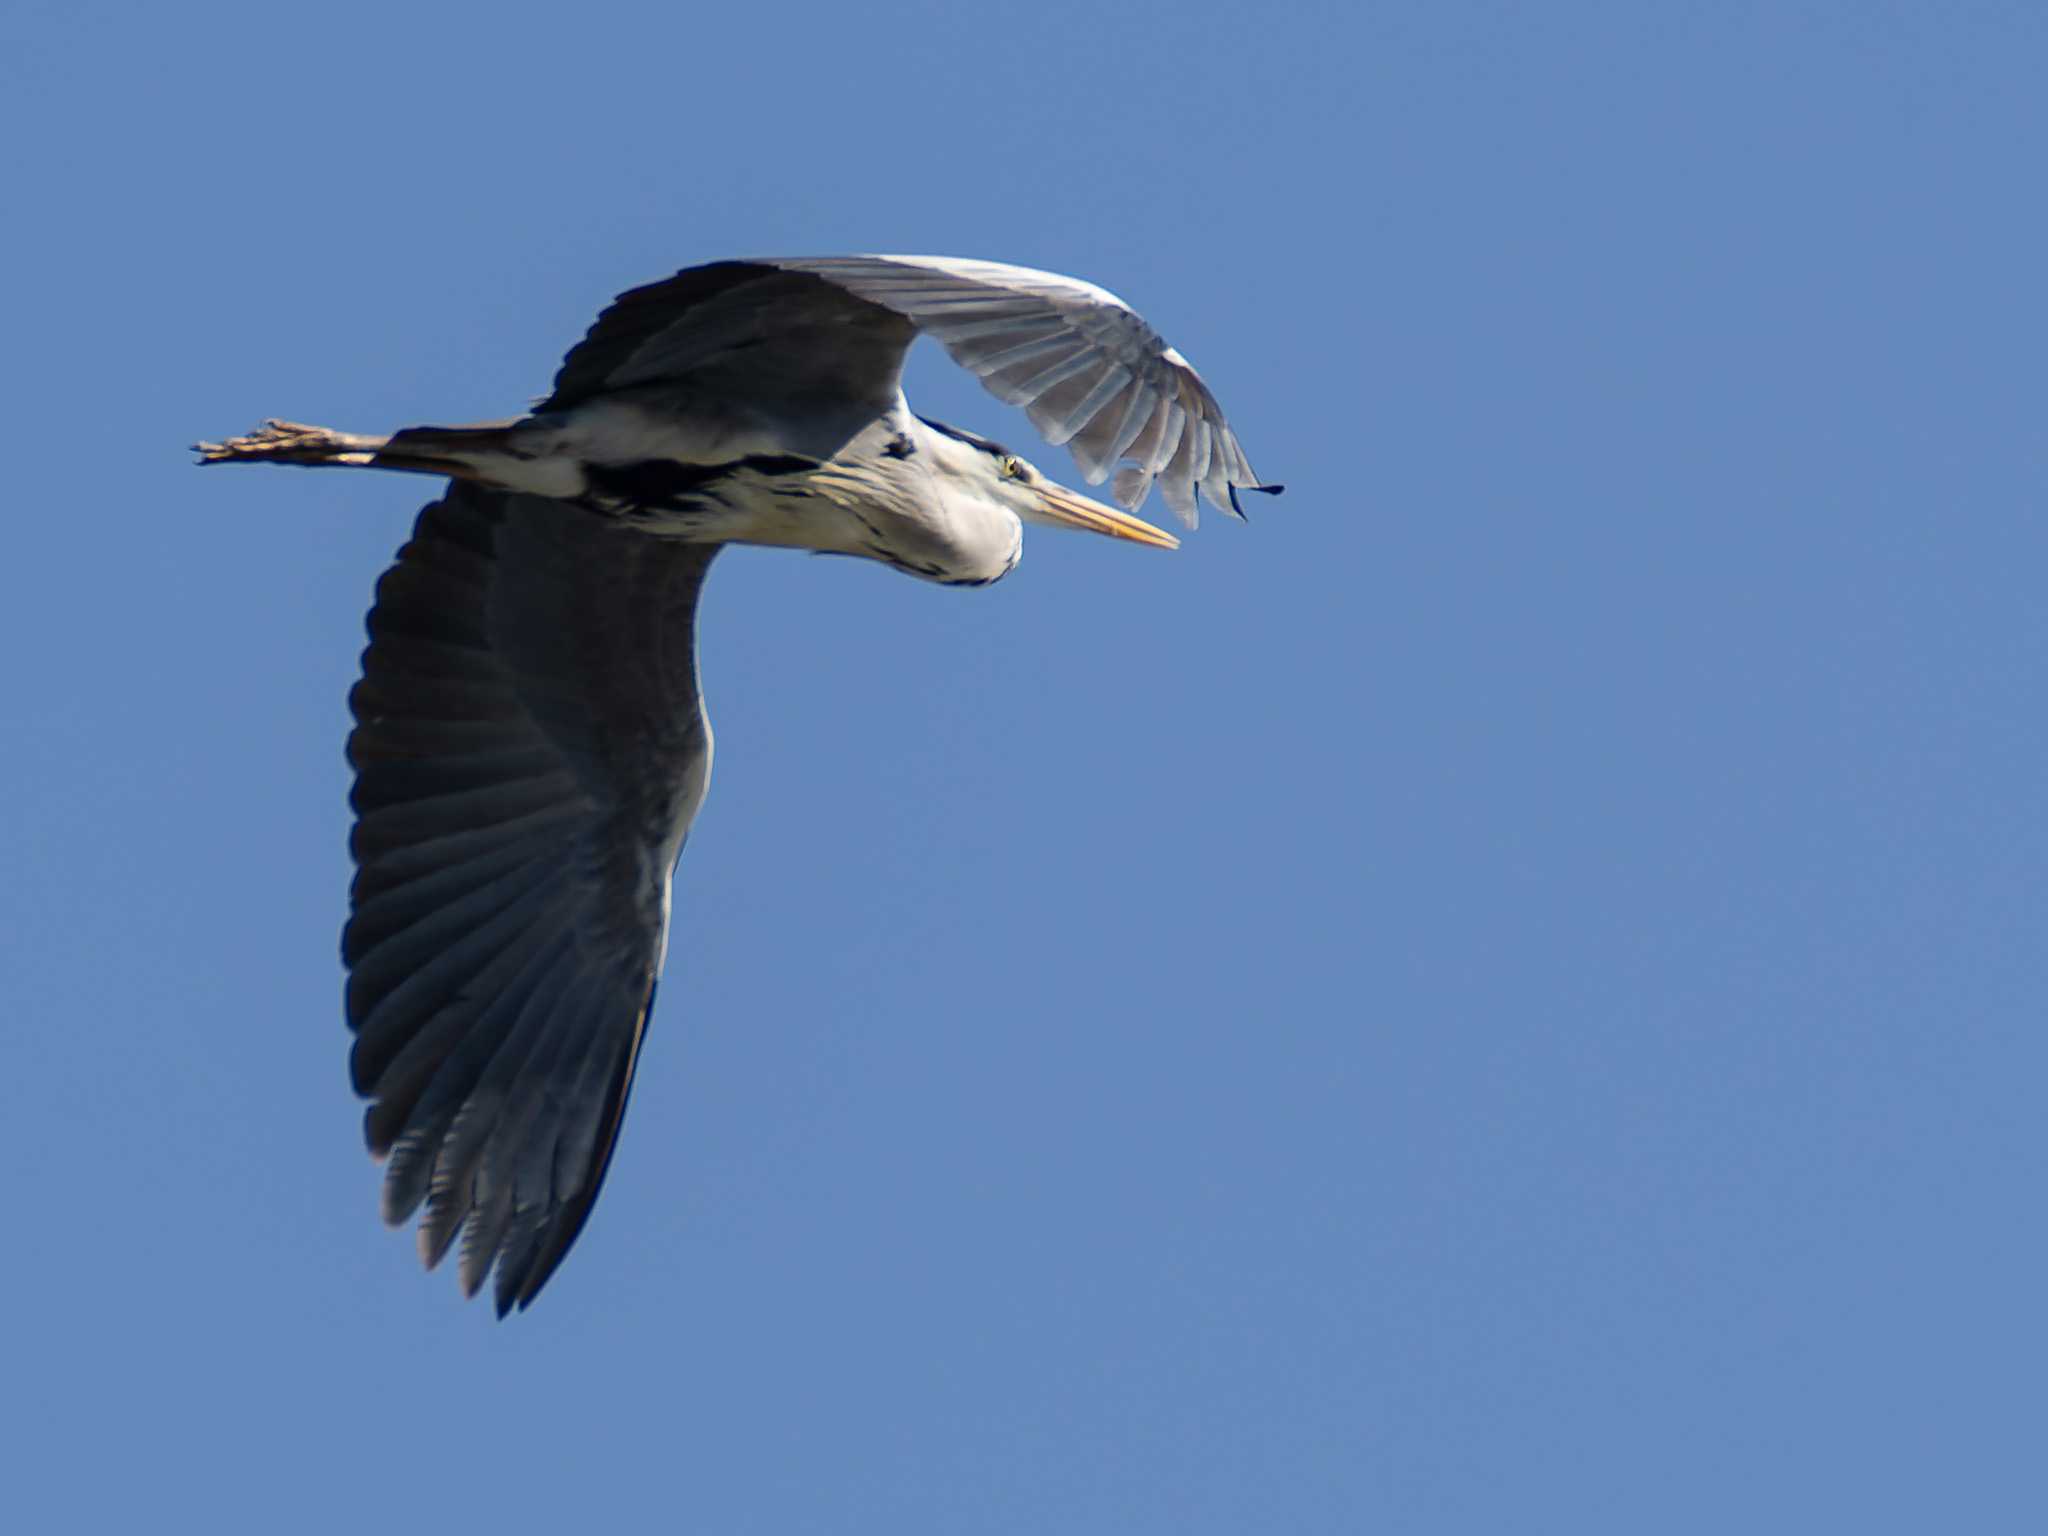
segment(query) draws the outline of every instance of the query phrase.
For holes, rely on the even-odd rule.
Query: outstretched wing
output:
[[[886,409],[899,391],[902,358],[916,331],[933,335],[998,398],[1022,407],[1050,443],[1067,446],[1090,485],[1114,475],[1114,496],[1125,508],[1136,508],[1157,480],[1167,504],[1192,527],[1199,493],[1236,516],[1238,489],[1277,490],[1260,484],[1212,393],[1185,358],[1114,294],[1076,279],[999,263],[939,257],[845,256],[764,259],[699,267],[621,296],[567,358],[544,410],[564,407],[612,388],[688,380],[731,399],[759,402],[785,422],[821,412]]]
[[[424,1205],[418,1244],[431,1268],[461,1233],[459,1283],[472,1296],[495,1263],[497,1312],[531,1303],[584,1225],[616,1144],[666,945],[671,871],[708,781],[712,744],[695,677],[694,622],[698,591],[716,548],[636,537],[566,503],[455,484],[427,509],[377,590],[361,681],[352,695],[356,878],[343,942],[354,1086],[372,1102],[365,1125],[372,1152],[387,1159],[384,1218],[400,1225]]]

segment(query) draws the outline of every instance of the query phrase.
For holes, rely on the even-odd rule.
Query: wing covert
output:
[[[553,393],[536,408],[543,412],[563,411],[597,394],[640,388],[664,388],[672,405],[699,419],[724,420],[740,431],[765,427],[791,449],[827,458],[900,399],[901,368],[917,330],[908,319],[825,280],[760,263],[729,261],[696,268],[619,295],[562,363]]]

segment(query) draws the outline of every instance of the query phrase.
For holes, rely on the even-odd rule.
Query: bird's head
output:
[[[933,432],[930,441],[936,468],[955,495],[969,495],[1007,510],[1026,523],[1088,531],[1164,549],[1178,548],[1177,537],[1121,510],[1087,498],[1046,477],[1032,464],[999,444],[959,428],[926,419],[920,419]]]

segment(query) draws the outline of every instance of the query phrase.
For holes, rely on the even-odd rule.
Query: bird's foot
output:
[[[222,442],[201,442],[193,445],[201,464],[232,462],[267,462],[309,465],[368,465],[388,439],[342,433],[316,426],[270,419],[254,432]]]

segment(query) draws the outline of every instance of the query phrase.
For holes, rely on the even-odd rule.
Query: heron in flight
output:
[[[621,295],[566,358],[548,398],[518,420],[360,435],[274,420],[248,436],[197,446],[202,462],[391,469],[449,478],[377,586],[360,680],[351,696],[355,876],[343,942],[353,1087],[365,1099],[369,1150],[387,1163],[381,1209],[392,1226],[419,1214],[418,1250],[431,1269],[461,1236],[458,1283],[473,1296],[494,1267],[497,1314],[532,1303],[584,1226],[615,1148],[667,945],[672,872],[709,781],[713,740],[698,688],[694,613],[705,572],[725,543],[783,546],[867,557],[943,585],[987,585],[1018,564],[1024,523],[1077,528],[1163,549],[1178,540],[1130,514],[1154,487],[1190,528],[1199,497],[1240,517],[1239,492],[1261,486],[1206,384],[1144,320],[1108,291],[1068,277],[972,259],[851,256],[714,262]],[[1074,457],[1090,485],[1111,479],[1116,508],[1069,491],[990,439],[913,414],[900,388],[904,356],[924,332]]]

